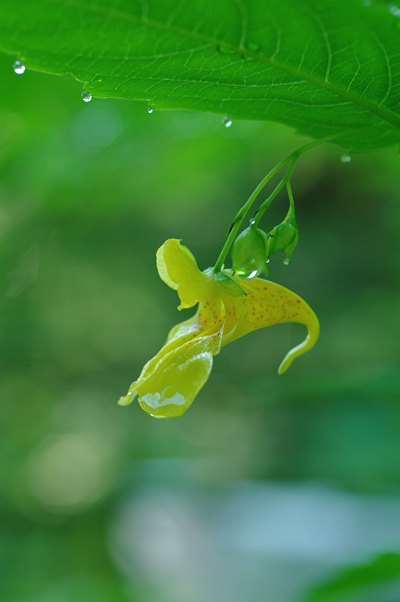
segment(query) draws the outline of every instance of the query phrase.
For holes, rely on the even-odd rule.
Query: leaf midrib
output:
[[[190,39],[194,39],[214,45],[244,56],[247,56],[259,62],[274,67],[327,90],[347,100],[379,117],[384,121],[400,129],[400,117],[374,103],[355,94],[337,85],[291,66],[253,51],[244,46],[240,47],[215,38],[211,36],[188,30],[184,28],[150,19],[146,16],[137,16],[122,11],[83,2],[74,2],[73,0],[67,4],[54,0],[50,0],[56,4],[63,4],[70,7],[84,8],[89,11],[119,18],[169,32],[183,35]]]

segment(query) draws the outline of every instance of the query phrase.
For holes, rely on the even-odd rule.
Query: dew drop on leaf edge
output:
[[[286,266],[290,265],[290,260],[287,258],[286,257],[283,261],[283,264]]]
[[[21,61],[17,60],[18,61],[15,61],[13,65],[13,69],[16,74],[22,74],[25,72],[26,68],[24,64]]]
[[[91,93],[85,90],[85,91],[82,92],[81,96],[84,102],[90,102],[92,100],[92,96]]]
[[[231,119],[229,117],[225,116],[224,116],[222,120],[222,124],[227,128],[231,127],[232,123],[233,123]]]
[[[149,114],[153,113],[154,109],[150,106],[148,106],[147,111]]]
[[[351,162],[351,156],[347,154],[343,154],[340,159],[342,163],[346,164]]]

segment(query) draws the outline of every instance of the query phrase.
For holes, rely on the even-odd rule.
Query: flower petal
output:
[[[132,384],[127,395],[119,400],[119,405],[129,405],[139,394],[139,403],[145,411],[156,417],[166,417],[179,416],[186,411],[207,379],[211,371],[213,361],[212,356],[219,353],[225,324],[225,308],[220,298],[200,305],[198,312],[190,319],[177,325],[170,331],[166,343],[155,357],[150,360],[144,367],[137,381]]]
[[[195,397],[210,375],[213,362],[212,352],[207,350],[208,345],[201,340],[197,340],[192,343],[187,343],[176,351],[165,356],[155,371],[146,381],[143,385],[138,387],[139,403],[143,410],[150,414],[160,417],[174,417],[182,415],[192,403]]]
[[[296,322],[306,325],[308,329],[308,334],[304,342],[288,352],[277,371],[281,374],[286,371],[294,359],[313,347],[319,336],[319,322],[314,312],[303,299],[291,291],[279,285],[266,280],[256,278],[250,281],[241,281],[241,285],[246,291],[248,296],[231,299],[231,303],[235,305],[238,315],[238,323],[235,329],[226,332],[223,338],[222,346],[254,330],[275,324],[289,322]]]
[[[154,366],[152,371],[143,372],[138,380],[132,385],[128,394],[129,403],[139,394],[139,403],[146,412],[157,417],[174,417],[182,415],[190,406],[197,394],[209,377],[213,362],[213,356],[219,352],[221,346],[222,328],[221,330],[206,336],[202,336],[187,342],[163,356]]]
[[[179,239],[169,239],[157,250],[157,269],[162,280],[169,286],[178,292],[181,302],[179,309],[191,307],[195,305],[197,301],[203,301],[214,296],[213,292],[215,288],[212,276],[208,276],[198,269],[196,261],[194,257],[187,247],[181,245]]]

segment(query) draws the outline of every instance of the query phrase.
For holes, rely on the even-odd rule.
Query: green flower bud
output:
[[[238,275],[244,278],[251,278],[263,273],[268,277],[269,273],[266,260],[266,243],[267,237],[266,233],[259,229],[253,224],[238,236],[233,246],[232,253],[233,268]]]
[[[267,258],[281,250],[283,250],[286,254],[286,258],[283,263],[289,263],[292,254],[298,242],[298,229],[295,220],[293,219],[287,222],[283,222],[277,226],[268,234],[267,245]]]

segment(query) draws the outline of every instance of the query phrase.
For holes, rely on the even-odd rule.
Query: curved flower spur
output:
[[[294,359],[312,348],[318,339],[319,325],[316,315],[304,300],[286,288],[267,280],[256,278],[245,280],[225,269],[215,275],[212,270],[200,271],[192,253],[176,239],[169,239],[157,250],[157,268],[161,279],[178,293],[181,303],[178,309],[190,308],[199,303],[198,310],[193,317],[173,327],[159,353],[145,365],[138,379],[131,385],[127,394],[118,401],[120,405],[129,405],[137,395],[141,408],[154,417],[163,418],[180,416],[187,410],[210,375],[214,356],[218,354],[221,347],[254,330],[275,324],[287,322],[297,322],[307,326],[308,332],[306,339],[287,353],[278,370],[279,375],[286,371]]]

